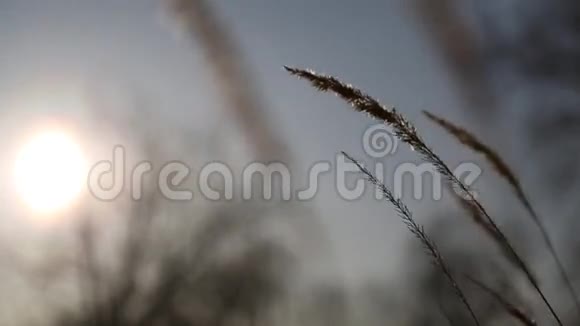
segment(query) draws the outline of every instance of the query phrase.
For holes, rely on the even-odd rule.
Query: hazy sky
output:
[[[427,108],[444,115],[462,119],[447,74],[404,0],[365,0],[359,1],[317,0],[269,1],[265,0],[215,1],[220,14],[232,29],[243,49],[270,108],[270,117],[275,127],[289,143],[300,164],[308,166],[317,161],[332,159],[342,149],[365,159],[360,143],[363,131],[371,122],[368,118],[352,112],[333,96],[316,93],[303,82],[289,76],[281,69],[284,64],[311,68],[336,75],[361,87],[389,104],[395,105],[422,129],[428,126],[418,113]],[[77,110],[74,106],[33,108],[27,105],[32,98],[42,98],[48,94],[81,92],[86,85],[97,85],[109,92],[126,87],[134,88],[154,99],[162,110],[194,129],[220,117],[214,89],[205,76],[208,71],[194,45],[180,37],[157,1],[117,0],[82,1],[42,0],[0,0],[0,102],[3,118],[14,136],[40,111]],[[341,201],[332,188],[331,180],[327,178],[317,204],[342,262],[342,267],[347,275],[387,275],[396,268],[402,240],[409,238],[387,207],[368,198],[352,203]],[[408,158],[408,151],[402,149],[393,162]],[[446,154],[455,155],[455,151],[441,148]]]

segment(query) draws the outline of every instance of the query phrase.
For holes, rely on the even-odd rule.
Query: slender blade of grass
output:
[[[400,218],[409,230],[421,243],[426,252],[431,258],[434,265],[440,268],[443,273],[454,290],[456,295],[466,308],[477,326],[480,324],[475,314],[464,293],[456,281],[451,271],[433,240],[427,234],[423,226],[418,224],[413,217],[412,213],[400,198],[395,198],[394,194],[379,180],[367,169],[360,163],[343,151],[342,153],[348,160],[356,165],[361,173],[364,174],[368,181],[372,183],[376,187],[383,193],[385,199],[394,205]]]
[[[465,274],[465,278],[492,297],[501,305],[504,310],[515,319],[519,321],[523,324],[527,326],[537,326],[536,321],[532,318],[525,312],[510,302],[500,294],[482,282],[475,279]]]

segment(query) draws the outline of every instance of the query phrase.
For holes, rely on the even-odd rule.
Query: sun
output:
[[[37,134],[24,144],[18,153],[14,163],[14,178],[17,194],[27,207],[38,213],[50,214],[63,210],[73,205],[80,195],[85,184],[87,167],[85,157],[79,145],[72,136],[61,130],[48,130]]]

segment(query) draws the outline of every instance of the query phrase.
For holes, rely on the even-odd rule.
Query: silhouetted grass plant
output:
[[[502,250],[508,260],[513,263],[515,267],[521,271],[549,310],[558,325],[563,325],[559,316],[545,295],[531,270],[503,232],[498,226],[494,220],[465,184],[460,181],[438,155],[425,143],[415,127],[401,114],[394,108],[388,108],[372,97],[351,85],[347,84],[332,76],[319,74],[313,71],[285,66],[286,70],[293,75],[308,80],[317,90],[325,92],[332,92],[347,102],[357,111],[367,114],[391,127],[396,137],[410,146],[412,150],[418,153],[423,160],[433,165],[436,169],[447,181],[456,197],[479,228],[493,240]],[[546,243],[557,263],[561,273],[569,289],[576,300],[576,296],[569,280],[543,225],[525,195],[516,176],[497,154],[466,131],[430,113],[426,113],[428,117],[460,140],[462,144],[483,155],[491,163],[494,168],[513,188],[518,198],[525,206],[533,220],[540,229]],[[429,238],[422,227],[415,223],[408,208],[398,199],[393,197],[389,190],[375,177],[359,163],[345,153],[346,157],[356,164],[364,175],[385,194],[386,198],[395,206],[400,216],[413,234],[418,238],[451,283],[457,295],[467,308],[476,325],[478,321],[462,291],[455,281],[451,272],[444,262],[435,245]],[[510,315],[527,325],[533,320],[502,298],[494,296]],[[496,293],[487,288],[488,292]]]

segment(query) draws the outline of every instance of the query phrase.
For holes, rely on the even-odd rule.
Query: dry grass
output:
[[[401,114],[395,108],[388,108],[372,97],[351,85],[345,83],[332,76],[323,75],[310,70],[285,67],[288,72],[294,75],[307,80],[316,88],[321,91],[333,93],[347,102],[357,111],[365,113],[391,127],[398,138],[409,145],[411,149],[419,154],[423,160],[433,165],[442,176],[448,181],[450,186],[457,192],[457,197],[480,228],[485,233],[500,247],[510,261],[522,272],[548,309],[558,325],[564,325],[554,308],[545,296],[531,270],[514,248],[509,240],[479,201],[474,196],[467,186],[460,181],[443,161],[423,140],[414,126]],[[412,223],[407,225],[416,236],[428,247],[433,244],[421,228]],[[511,181],[518,180],[506,171],[510,171],[502,161],[496,159],[495,166],[506,175],[510,175]],[[392,198],[391,202],[396,206],[400,214],[406,215],[408,211],[398,199]],[[371,181],[382,189],[384,186],[358,163],[362,171]],[[459,292],[460,299],[469,306]]]
[[[388,201],[393,204],[396,209],[399,216],[409,230],[421,243],[426,252],[432,259],[433,264],[438,267],[445,276],[452,287],[456,295],[467,309],[475,324],[480,325],[478,320],[462,289],[459,286],[444,259],[433,240],[428,236],[423,226],[418,224],[413,217],[412,213],[400,198],[396,198],[390,190],[359,162],[344,152],[342,154],[350,161],[355,164],[368,180],[380,190]]]
[[[213,8],[211,1],[203,0],[167,0],[176,20],[181,23],[186,34],[195,43],[200,45],[199,49],[203,52],[209,67],[216,78],[224,108],[229,116],[240,128],[258,159],[266,161],[275,160],[290,162],[291,154],[287,145],[272,128],[266,113],[267,108],[260,94],[259,86],[254,82],[254,76],[246,68],[244,56],[235,39],[231,34],[225,23],[221,21]]]

